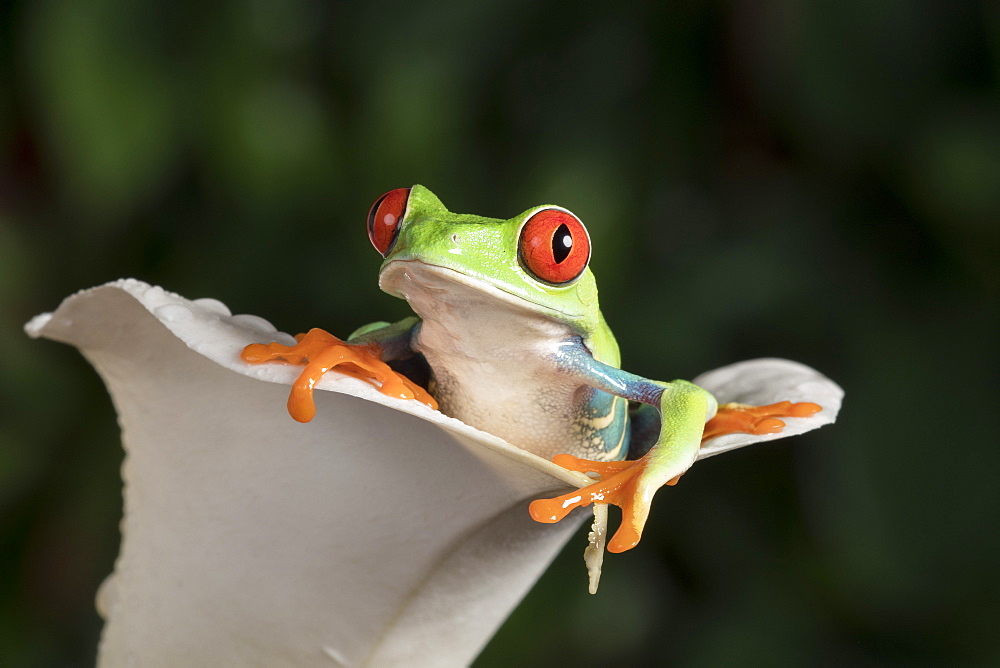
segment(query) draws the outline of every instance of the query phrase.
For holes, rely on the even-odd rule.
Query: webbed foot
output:
[[[553,462],[567,469],[585,473],[595,473],[601,476],[601,481],[555,498],[534,500],[529,506],[529,512],[536,521],[544,523],[554,523],[560,521],[574,509],[594,503],[603,503],[615,505],[622,509],[622,524],[607,545],[608,551],[615,553],[630,549],[638,543],[645,517],[642,507],[648,512],[648,502],[639,487],[641,475],[646,468],[647,460],[645,456],[637,460],[605,462],[580,459],[568,454],[561,454],[553,457]],[[642,515],[637,527],[634,519],[637,514]]]
[[[606,548],[613,553],[626,551],[638,544],[649,509],[650,499],[661,483],[654,483],[643,475],[648,469],[652,451],[636,460],[605,462],[580,459],[568,454],[557,455],[551,461],[569,470],[600,475],[601,479],[590,485],[555,498],[534,500],[529,506],[529,512],[536,521],[544,523],[558,522],[574,509],[594,503],[609,503],[622,509],[622,523]],[[822,409],[819,405],[807,402],[799,403],[785,401],[765,406],[752,406],[732,403],[719,406],[716,416],[706,423],[701,442],[729,433],[767,434],[780,432],[786,424],[779,417],[808,417]],[[667,480],[666,485],[675,485],[682,476],[678,475]]]
[[[313,389],[324,373],[334,368],[343,373],[378,385],[381,393],[401,399],[415,399],[433,408],[437,408],[437,402],[421,387],[395,371],[381,360],[379,347],[376,343],[354,344],[345,342],[322,329],[314,328],[307,333],[296,335],[296,345],[288,346],[277,343],[248,345],[241,353],[241,358],[248,363],[263,363],[271,361],[277,361],[306,366],[292,387],[288,401],[288,409],[291,416],[300,423],[312,421],[316,411],[313,396]]]
[[[784,401],[764,406],[753,406],[744,404],[730,403],[720,405],[715,416],[706,423],[701,442],[727,434],[734,433],[767,434],[780,432],[785,427],[785,422],[777,418],[786,417],[808,417],[820,411],[822,407],[817,404],[808,402],[796,403],[789,401]]]

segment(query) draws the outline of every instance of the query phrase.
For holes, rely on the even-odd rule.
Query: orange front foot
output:
[[[535,500],[529,506],[529,512],[536,521],[544,523],[555,523],[567,516],[573,509],[595,503],[609,503],[622,508],[622,523],[607,547],[608,551],[615,553],[626,551],[638,544],[650,501],[640,490],[640,480],[648,465],[649,453],[637,460],[606,462],[579,459],[566,453],[553,458],[553,462],[567,469],[601,476],[601,481],[555,498]],[[706,424],[702,442],[724,434],[739,432],[755,434],[777,433],[786,425],[779,417],[808,417],[822,409],[819,405],[812,403],[795,403],[785,401],[766,406],[753,406],[738,404],[727,404],[720,406],[715,417]],[[679,474],[664,484],[675,485],[680,478]]]
[[[785,422],[777,418],[786,417],[809,417],[822,409],[820,405],[808,402],[796,403],[784,401],[764,406],[753,406],[735,403],[723,404],[719,406],[717,414],[706,423],[702,439],[703,444],[707,440],[731,433],[746,433],[760,435],[780,432],[785,427]]]
[[[380,391],[387,395],[403,399],[416,399],[436,410],[438,404],[424,389],[390,368],[381,358],[377,344],[352,344],[344,342],[322,329],[314,328],[307,333],[296,335],[296,345],[288,346],[277,343],[248,345],[241,353],[241,358],[248,363],[259,363],[277,361],[306,366],[292,387],[288,402],[288,409],[291,416],[300,423],[312,421],[316,411],[313,396],[313,389],[324,373],[336,367],[338,371],[366,381],[379,384]]]
[[[552,458],[554,463],[570,470],[601,475],[602,479],[594,484],[554,498],[534,500],[529,506],[529,512],[536,521],[544,523],[554,523],[560,521],[574,509],[594,503],[610,503],[622,509],[622,524],[608,544],[607,550],[614,553],[622,552],[632,548],[639,542],[642,526],[634,521],[637,515],[635,507],[640,497],[637,493],[637,483],[647,464],[645,457],[632,461],[603,462],[580,459],[567,454],[562,454]],[[646,513],[639,513],[643,518]]]

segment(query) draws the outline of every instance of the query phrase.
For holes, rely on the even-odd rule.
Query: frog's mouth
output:
[[[495,309],[505,307],[509,310],[555,318],[561,321],[572,321],[578,316],[535,302],[501,288],[481,278],[438,265],[432,264],[416,259],[394,259],[383,266],[379,275],[379,288],[389,294],[406,300],[417,313],[423,316],[422,310],[437,310],[433,307],[466,308],[478,307]]]

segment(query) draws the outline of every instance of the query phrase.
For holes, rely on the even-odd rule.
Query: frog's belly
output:
[[[509,349],[506,355],[503,349],[493,348],[489,359],[471,359],[452,354],[442,355],[417,343],[417,347],[427,358],[434,375],[434,393],[441,411],[474,427],[500,437],[512,444],[548,459],[557,454],[568,453],[587,459],[606,460],[622,458],[627,447],[625,416],[627,402],[584,385],[568,381],[545,356],[533,356],[523,350]]]
[[[528,364],[523,360],[478,362],[457,367],[453,363],[446,366],[429,361],[434,370],[435,394],[443,412],[472,426],[498,436],[511,443],[545,458],[566,452],[580,452],[585,444],[579,442],[582,435],[576,425],[583,411],[580,400],[586,389],[563,383],[553,383],[551,370]]]

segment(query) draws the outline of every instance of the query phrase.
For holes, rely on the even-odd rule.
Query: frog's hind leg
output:
[[[736,403],[721,404],[715,416],[706,423],[701,443],[714,438],[732,433],[767,434],[780,432],[785,427],[785,422],[778,418],[787,417],[809,417],[822,409],[818,404],[806,402],[798,403],[784,401],[768,405],[758,406]],[[649,451],[656,442],[660,427],[659,413],[653,406],[646,404],[636,404],[630,407],[630,422],[632,426],[630,445],[628,456],[629,460],[638,459]]]

